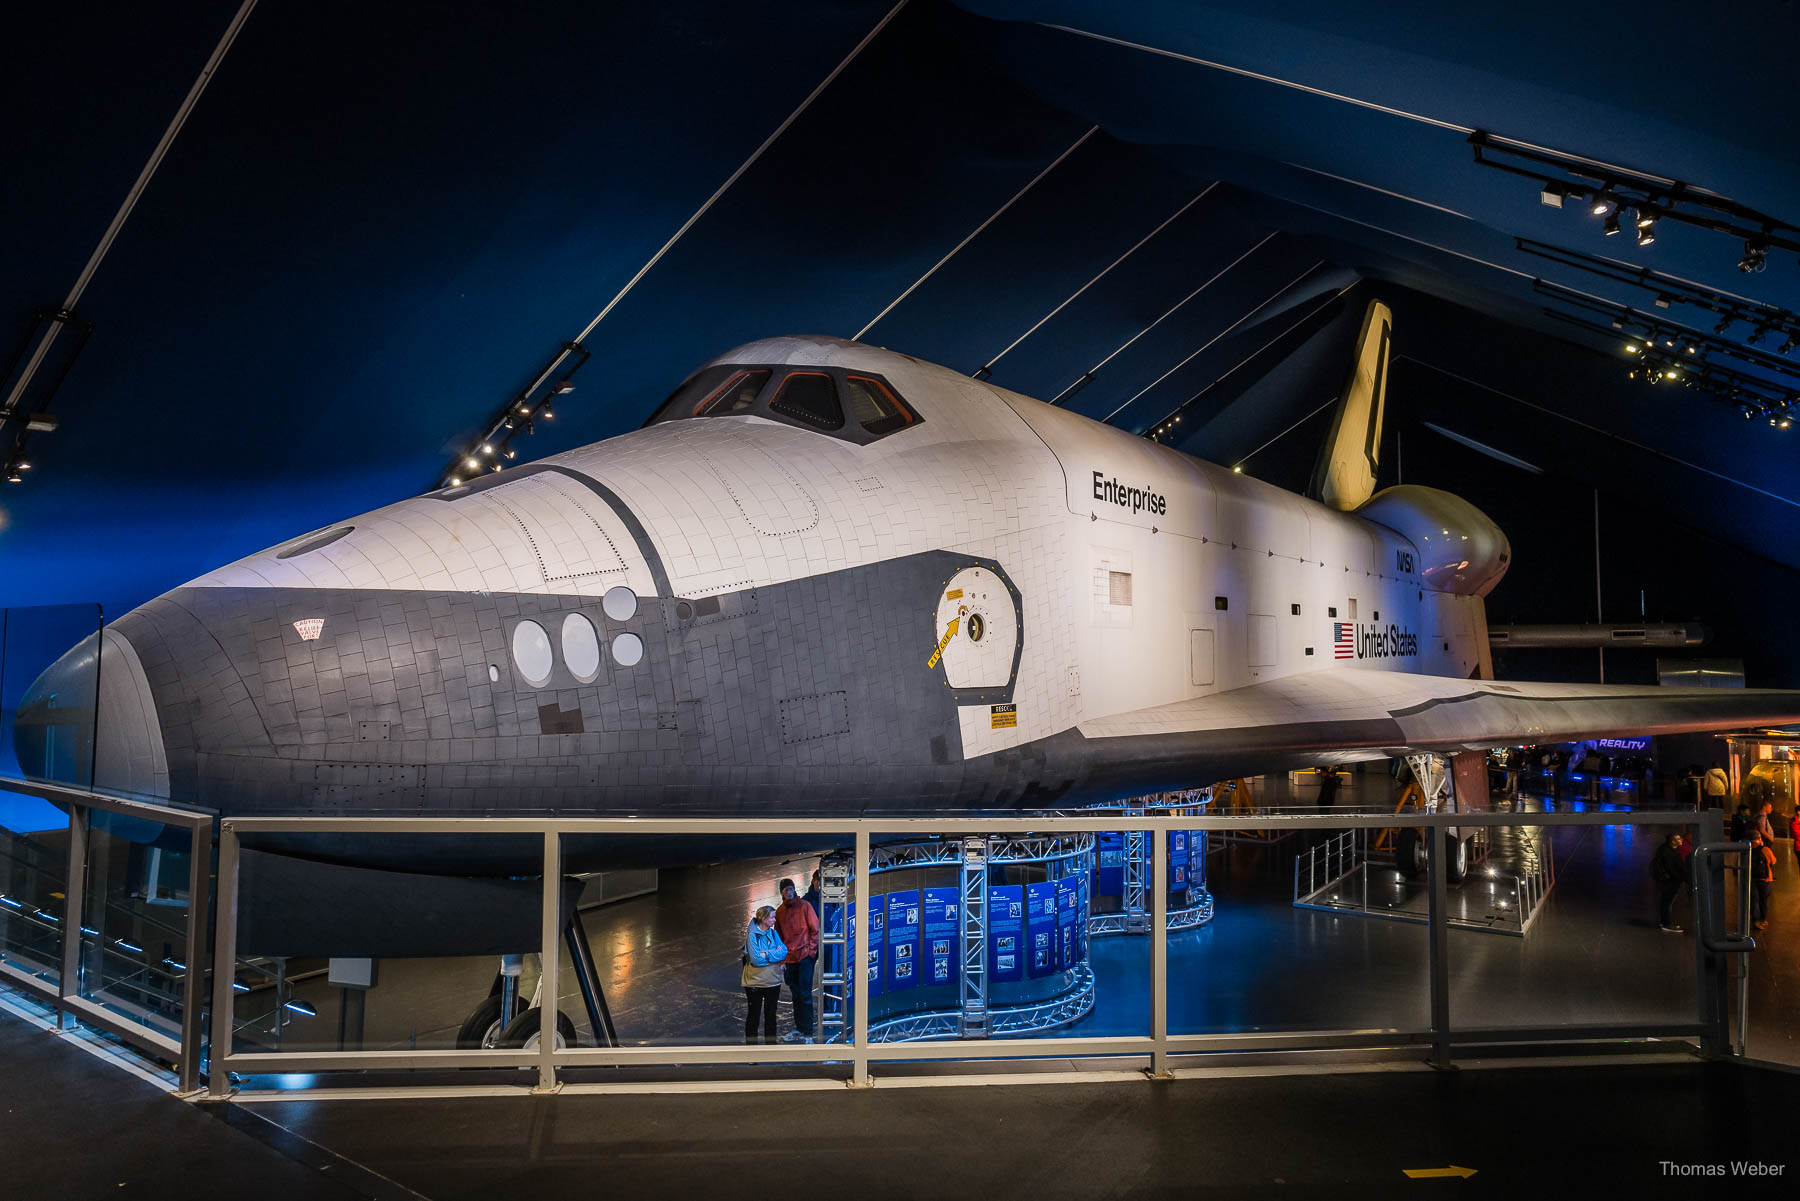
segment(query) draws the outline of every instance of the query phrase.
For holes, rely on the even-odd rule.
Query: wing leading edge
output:
[[[1652,686],[1573,685],[1473,680],[1346,668],[1304,674],[1165,705],[1081,722],[1077,729],[1087,740],[1126,740],[1154,756],[1197,759],[1220,778],[1330,762],[1386,757],[1414,751],[1450,752],[1510,744],[1564,741],[1586,737],[1657,734],[1800,723],[1800,691],[1728,689],[1676,689]]]

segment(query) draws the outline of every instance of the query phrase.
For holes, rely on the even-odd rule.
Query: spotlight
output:
[[[452,476],[449,480],[449,485],[452,487],[460,486],[461,482],[460,477]]]
[[[1784,355],[1791,353],[1800,343],[1797,339],[1796,335],[1790,333],[1785,340],[1777,349],[1777,353]]]
[[[1760,272],[1766,268],[1769,244],[1766,238],[1749,238],[1744,243],[1744,255],[1738,264],[1738,269],[1745,274]]]
[[[505,459],[512,460],[516,458],[517,453],[516,449],[510,447],[506,447],[503,452]]]
[[[1668,309],[1672,306],[1673,298],[1665,294],[1659,294],[1653,302],[1656,308]]]
[[[24,471],[32,469],[32,465],[28,460],[21,458],[15,461],[14,465],[17,470]]]
[[[1746,340],[1746,344],[1752,346],[1758,345],[1767,336],[1770,331],[1767,327],[1758,326],[1750,335]]]
[[[1679,372],[1673,368],[1669,368],[1663,372],[1665,378],[1672,380],[1680,378]]]
[[[1727,332],[1735,319],[1729,314],[1722,317],[1715,326],[1713,333],[1722,335]]]
[[[1658,217],[1658,212],[1654,207],[1647,205],[1638,207],[1635,223],[1638,228],[1645,229],[1653,227]]]
[[[1554,183],[1545,183],[1540,194],[1541,202],[1545,205],[1551,207],[1562,208],[1565,200],[1569,193],[1565,185]]]
[[[1591,214],[1595,216],[1609,216],[1616,212],[1617,200],[1605,192],[1600,192],[1595,196],[1590,209]]]
[[[1780,429],[1785,430],[1791,427],[1791,419],[1784,416],[1778,421],[1777,426]]]
[[[541,412],[541,416],[548,421],[554,419],[554,414],[549,404],[547,402]]]
[[[1243,469],[1242,465],[1235,465],[1232,469],[1234,473],[1242,474]]]
[[[1684,345],[1684,350],[1687,355],[1697,355],[1697,347],[1692,343],[1688,343]]]
[[[22,476],[16,468],[6,468],[6,480],[8,483],[17,484],[22,482]]]
[[[564,395],[573,391],[575,387],[571,382],[563,381],[558,384],[552,391],[552,395]]]
[[[473,457],[466,459],[466,467],[471,470],[479,470],[480,464],[478,460]]]
[[[1636,342],[1627,342],[1624,347],[1626,353],[1634,354],[1639,353],[1641,348]]]
[[[488,443],[484,443],[481,447],[482,453],[491,457],[495,453],[492,445]]]
[[[1619,219],[1616,212],[1607,216],[1603,228],[1603,233],[1607,236],[1617,235],[1621,230]]]
[[[1676,343],[1674,338],[1669,335],[1664,335],[1663,340],[1664,347],[1673,348]]]
[[[1636,244],[1641,247],[1653,244],[1655,240],[1654,226],[1646,226],[1640,225],[1637,235]]]

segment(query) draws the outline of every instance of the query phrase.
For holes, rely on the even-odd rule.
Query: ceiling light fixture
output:
[[[1615,235],[1621,232],[1620,222],[1617,214],[1614,213],[1607,216],[1603,228],[1603,233],[1607,236]]]

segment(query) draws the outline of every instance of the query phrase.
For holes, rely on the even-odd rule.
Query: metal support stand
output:
[[[971,837],[963,840],[961,876],[961,970],[960,984],[961,1016],[960,1033],[963,1038],[986,1038],[989,1033],[988,1008],[988,870],[989,846],[986,837]]]
[[[554,1058],[556,1049],[559,988],[558,973],[560,955],[556,938],[561,927],[561,835],[551,830],[543,835],[543,855],[539,993],[542,999],[539,1008],[540,1019],[538,1073],[535,1093],[550,1093],[559,1091]]]
[[[1428,951],[1430,994],[1430,1026],[1432,1037],[1430,1064],[1434,1069],[1445,1070],[1453,1069],[1449,1040],[1450,1026],[1447,945],[1448,846],[1446,840],[1427,828],[1428,916]]]
[[[616,1047],[619,1043],[609,1007],[606,1001],[585,929],[582,925],[578,911],[571,911],[565,927],[565,939],[570,951],[572,964],[596,1042],[601,1046]]]
[[[1122,865],[1123,883],[1123,910],[1125,914],[1125,929],[1127,933],[1144,933],[1149,927],[1150,918],[1145,906],[1146,889],[1145,868],[1149,857],[1146,853],[1146,831],[1128,828],[1125,835],[1125,857]],[[1127,818],[1143,816],[1144,810],[1141,805],[1128,805],[1124,811]]]
[[[842,1041],[847,1038],[851,979],[849,972],[850,957],[846,940],[851,863],[841,852],[822,858],[819,869],[821,901],[818,972],[818,1038],[820,1042]]]

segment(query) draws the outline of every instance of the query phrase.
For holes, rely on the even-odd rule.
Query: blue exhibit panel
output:
[[[1027,915],[1027,932],[1029,943],[1028,975],[1034,978],[1051,974],[1058,970],[1057,889],[1055,882],[1042,882],[1026,885]]]
[[[921,896],[919,890],[905,890],[889,893],[886,897],[886,991],[901,991],[915,988],[919,981],[921,910]]]
[[[1064,878],[1055,882],[1057,910],[1058,949],[1056,958],[1057,966],[1065,971],[1077,963],[1076,926],[1080,886],[1074,878]]]
[[[867,967],[869,994],[871,998],[882,995],[884,974],[882,968],[885,956],[885,905],[879,902],[872,906],[873,919],[869,931],[869,947]],[[846,905],[847,923],[848,954],[853,956],[857,929],[857,919],[855,901]]]
[[[1024,967],[1027,957],[1025,943],[1025,900],[1023,887],[1016,885],[990,886],[988,897],[989,921],[989,968],[993,979],[1000,982],[1019,981],[1024,977]]]
[[[1092,896],[1090,875],[1084,874],[1079,879],[1078,910],[1076,924],[1076,961],[1085,961],[1088,954],[1088,916],[1091,912]]]
[[[922,894],[923,915],[922,940],[924,983],[931,985],[944,985],[956,980],[956,964],[959,933],[960,891],[952,888],[926,888]]]
[[[1170,831],[1168,837],[1169,883],[1171,892],[1184,890],[1188,887],[1189,869],[1189,836],[1187,831]]]
[[[1092,876],[1091,896],[1122,896],[1124,889],[1124,864],[1126,843],[1124,834],[1117,832],[1099,834],[1096,843],[1096,856]]]

